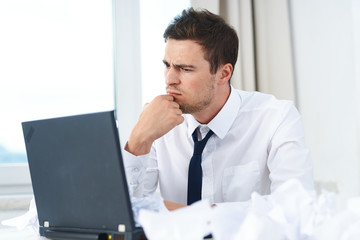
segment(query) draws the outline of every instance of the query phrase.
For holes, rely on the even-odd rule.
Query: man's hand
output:
[[[166,208],[170,211],[176,210],[187,206],[188,205],[185,205],[169,201],[165,200],[163,201]]]
[[[170,211],[176,210],[182,208],[186,207],[189,205],[185,205],[169,201],[165,200],[163,200],[165,207]],[[212,204],[211,207],[216,207],[216,204]]]
[[[143,155],[149,153],[153,142],[168,132],[176,126],[182,123],[184,119],[178,103],[174,102],[174,97],[170,95],[161,95],[156,97],[153,101],[145,106],[140,116],[138,121],[133,130],[126,145],[125,150],[135,155]]]

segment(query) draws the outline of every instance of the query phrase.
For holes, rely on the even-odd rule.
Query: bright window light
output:
[[[114,109],[112,18],[111,0],[106,1],[102,0],[0,0],[0,7],[0,115],[0,163],[9,163],[26,162],[25,147],[22,133],[21,122],[30,120],[55,117]]]
[[[162,61],[164,56],[165,43],[163,37],[163,33],[170,21],[177,15],[181,13],[183,9],[190,7],[190,0],[179,0],[175,1],[161,0],[153,0],[151,1],[145,0],[140,1],[141,10],[140,8],[141,23],[141,61],[142,69],[141,73],[142,77],[142,97],[143,103],[149,102],[156,96],[160,94],[165,94],[164,66]]]

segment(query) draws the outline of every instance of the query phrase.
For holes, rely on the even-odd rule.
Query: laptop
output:
[[[101,112],[41,120],[24,122],[22,124],[33,189],[37,208],[40,227],[40,235],[52,239],[79,239],[124,240],[146,239],[142,228],[135,226],[121,152],[119,136],[116,124],[114,111]]]

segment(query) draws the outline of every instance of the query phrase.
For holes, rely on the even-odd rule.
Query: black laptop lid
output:
[[[134,223],[122,159],[119,138],[114,115],[114,111],[103,112],[27,122],[22,123],[28,159],[40,226],[54,228],[95,229],[103,231],[134,231]]]

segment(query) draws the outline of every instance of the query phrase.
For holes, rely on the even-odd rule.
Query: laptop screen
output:
[[[72,229],[86,229],[106,231],[131,231],[135,228],[121,153],[120,143],[113,111],[103,112],[73,116],[25,122],[22,123],[28,159],[40,226],[42,227]]]

